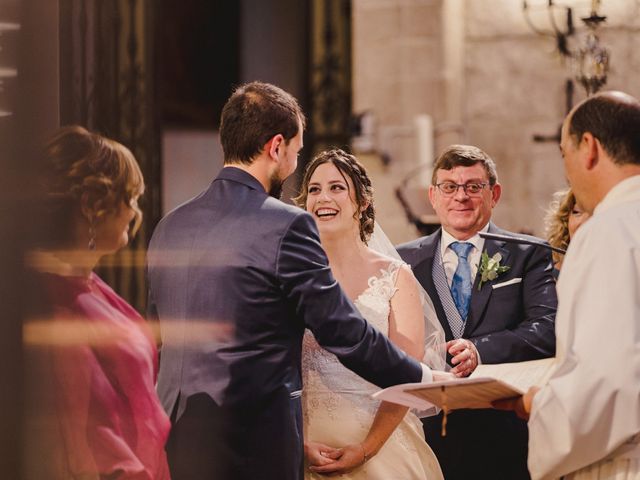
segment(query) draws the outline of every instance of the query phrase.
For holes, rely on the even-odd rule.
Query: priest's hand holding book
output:
[[[540,390],[540,386],[531,386],[524,395],[512,398],[493,401],[492,406],[499,410],[503,410],[514,411],[519,418],[528,421],[530,415],[532,403],[536,393]]]

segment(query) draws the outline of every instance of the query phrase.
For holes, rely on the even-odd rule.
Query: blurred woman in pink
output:
[[[143,177],[132,153],[123,145],[79,127],[66,127],[59,130],[47,145],[41,172],[42,219],[50,228],[39,236],[38,244],[31,257],[31,264],[37,272],[46,310],[40,318],[24,325],[28,358],[34,359],[36,391],[39,402],[38,421],[28,420],[26,478],[66,479],[70,478],[95,479],[102,478],[161,480],[169,478],[164,446],[171,425],[159,402],[154,387],[158,364],[157,349],[152,331],[141,316],[92,271],[101,257],[124,247],[142,221],[137,202],[144,189]]]

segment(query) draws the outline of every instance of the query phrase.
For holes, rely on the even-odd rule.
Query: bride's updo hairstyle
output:
[[[128,148],[117,142],[78,126],[67,126],[59,129],[45,146],[39,178],[40,192],[40,208],[50,229],[39,241],[50,246],[61,246],[71,240],[74,219],[80,211],[83,196],[90,207],[93,220],[98,221],[105,216],[116,213],[122,203],[130,205],[135,213],[135,221],[131,234],[135,234],[141,223],[142,213],[133,200],[144,192],[144,180],[140,169],[133,155]]]
[[[375,221],[375,213],[373,201],[373,186],[365,168],[354,156],[340,149],[333,149],[324,151],[315,156],[306,168],[302,182],[300,195],[293,200],[305,210],[308,193],[308,188],[312,175],[319,166],[326,163],[331,163],[336,167],[347,183],[347,177],[349,177],[354,187],[357,210],[353,218],[359,222],[360,239],[366,244],[373,233]]]

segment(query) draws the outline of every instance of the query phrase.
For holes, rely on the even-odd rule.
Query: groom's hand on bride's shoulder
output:
[[[335,460],[341,457],[343,453],[342,449],[338,449],[316,442],[304,442],[304,451],[306,459],[310,466],[324,466],[335,462]]]

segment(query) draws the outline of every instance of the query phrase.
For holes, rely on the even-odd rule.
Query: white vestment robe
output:
[[[580,228],[572,241],[563,264],[558,286],[559,307],[556,318],[557,368],[552,377],[534,398],[529,426],[529,452],[528,465],[533,479],[554,479],[564,475],[573,479],[640,479],[640,174],[627,179],[615,186],[595,209],[593,217]]]

